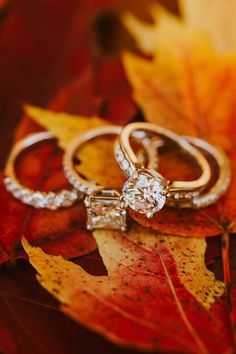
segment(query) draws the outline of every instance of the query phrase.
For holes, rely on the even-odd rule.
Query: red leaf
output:
[[[76,257],[92,251],[97,247],[91,233],[87,231],[85,226],[86,220],[85,208],[81,202],[70,208],[65,208],[57,211],[37,210],[27,206],[16,200],[6,191],[2,181],[0,187],[0,207],[2,220],[0,226],[0,262],[16,257],[21,254],[20,241],[23,235],[34,244],[39,244],[48,252],[54,254],[60,254],[67,258]],[[40,188],[45,190],[62,188],[68,186],[61,168],[61,151],[55,150],[55,146],[49,143],[41,146],[37,146],[29,152],[20,158],[17,168],[20,180],[24,182],[31,187],[36,189]]]
[[[181,352],[196,353],[226,353],[232,351],[233,343],[226,303],[224,297],[219,297],[222,285],[218,284],[210,297],[203,285],[210,279],[210,274],[200,273],[200,262],[201,252],[194,255],[198,270],[192,283],[193,289],[198,282],[202,292],[203,298],[198,301],[186,288],[183,283],[186,272],[182,263],[180,273],[178,267],[178,258],[181,259],[181,253],[188,252],[180,241],[175,242],[173,237],[161,237],[155,232],[136,226],[126,234],[115,231],[96,231],[95,235],[108,275],[104,276],[92,276],[76,265],[61,258],[47,255],[38,248],[32,248],[24,241],[24,245],[29,255],[30,261],[38,272],[38,281],[61,302],[61,309],[75,320],[101,334],[110,340],[120,345],[132,346],[138,349]],[[172,253],[168,246],[169,242],[174,248]],[[196,246],[204,240],[196,240]],[[193,280],[188,274],[188,282]],[[188,257],[193,257],[191,251]],[[187,267],[191,264],[189,259]]]
[[[121,354],[122,351],[96,335],[80,327],[68,318],[58,311],[56,301],[47,293],[43,289],[38,283],[35,278],[35,274],[30,265],[23,261],[18,261],[12,264],[6,263],[0,270],[0,331],[0,352],[8,354],[23,354],[27,353],[40,354],[60,354],[93,353],[98,346],[103,354]],[[91,255],[91,262],[88,256],[87,261],[91,268],[98,268],[98,263]],[[127,354],[135,354],[128,351],[123,351]]]
[[[76,113],[90,115],[99,114],[114,122],[125,123],[134,116],[136,109],[129,94],[129,90],[119,59],[106,59],[102,60],[91,54],[91,20],[99,10],[112,1],[99,1],[74,2],[66,7],[63,0],[58,6],[58,16],[55,20],[54,26],[62,25],[59,30],[51,33],[51,36],[61,36],[60,41],[55,42],[56,48],[44,48],[53,42],[55,38],[50,37],[50,28],[45,27],[45,31],[49,33],[39,33],[31,19],[37,8],[33,7],[30,13],[31,5],[25,0],[24,6],[20,9],[16,5],[6,23],[10,22],[11,17],[15,18],[12,30],[12,37],[16,34],[22,11],[25,16],[22,29],[22,36],[26,36],[26,28],[30,31],[29,27],[33,26],[33,30],[28,34],[31,39],[30,43],[33,47],[33,39],[36,34],[42,46],[41,51],[37,53],[29,51],[32,55],[37,57],[37,63],[41,65],[41,69],[44,74],[49,64],[53,67],[43,84],[47,83],[47,90],[42,90],[44,99],[39,95],[41,102],[46,102],[59,85],[67,83],[59,92],[58,96],[50,102],[50,107],[55,110],[64,110]],[[2,212],[4,222],[0,225],[1,232],[0,239],[0,262],[21,254],[19,242],[24,232],[26,238],[36,245],[40,245],[48,252],[54,254],[60,254],[67,258],[77,257],[93,250],[97,246],[90,233],[85,230],[85,211],[82,203],[69,209],[59,210],[55,212],[34,210],[21,204],[13,199],[5,190],[1,182],[0,189],[0,208]],[[40,148],[36,148],[22,159],[18,167],[18,174],[22,183],[33,188],[49,189],[60,189],[68,186],[63,176],[61,165],[61,152],[49,144],[45,144]],[[16,138],[18,139],[41,128],[28,118],[24,117],[16,132]],[[51,0],[38,13],[36,23],[47,11],[48,21],[53,1]],[[39,80],[40,71],[36,69],[36,63],[29,69],[38,73],[33,80]],[[20,43],[18,56],[25,59]],[[1,35],[10,36],[9,29]],[[45,170],[45,161],[48,161],[48,166]],[[86,65],[87,69],[80,74]],[[53,61],[56,57],[57,66]],[[70,18],[70,25],[68,30],[68,22]],[[32,87],[26,85],[24,89]]]

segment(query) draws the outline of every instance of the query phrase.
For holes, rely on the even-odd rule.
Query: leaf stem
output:
[[[236,345],[236,315],[233,313],[236,311],[236,307],[233,301],[232,296],[232,291],[233,291],[231,283],[231,276],[229,260],[230,235],[227,231],[222,234],[221,244],[222,252],[222,259],[223,267],[224,279],[226,295],[227,307],[228,305],[230,319],[232,330],[233,335],[235,343]]]

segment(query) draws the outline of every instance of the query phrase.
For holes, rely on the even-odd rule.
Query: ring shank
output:
[[[72,205],[76,200],[81,199],[82,195],[73,189],[69,190],[63,189],[59,191],[55,192],[53,191],[47,192],[36,190],[31,189],[24,186],[20,183],[16,175],[15,170],[15,164],[17,159],[21,152],[33,145],[40,142],[47,140],[55,139],[55,137],[52,133],[48,132],[42,132],[38,133],[31,134],[16,143],[13,148],[7,162],[4,173],[5,177],[3,181],[7,190],[17,199],[18,199],[25,204],[32,206],[39,209],[46,209],[53,210],[57,209],[61,207],[68,207]]]
[[[193,181],[169,181],[168,187],[171,192],[177,192],[181,191],[185,192],[190,191],[201,191],[208,183],[210,179],[211,175],[211,170],[209,164],[207,160],[202,153],[195,148],[183,138],[172,132],[162,127],[149,123],[131,123],[124,128],[121,133],[119,139],[123,152],[126,158],[135,168],[140,167],[140,164],[130,144],[130,137],[134,131],[141,130],[146,132],[155,133],[161,137],[165,139],[169,139],[173,141],[177,144],[193,158],[197,163],[201,170],[201,176],[197,179]]]
[[[78,135],[71,143],[65,151],[63,164],[64,168],[64,172],[69,182],[78,190],[86,194],[90,194],[94,192],[99,192],[107,187],[98,184],[94,181],[90,181],[86,179],[77,172],[74,167],[74,163],[73,159],[76,152],[82,145],[91,140],[95,138],[108,135],[112,135],[119,136],[122,130],[122,126],[110,125],[102,126],[88,131]],[[157,166],[157,153],[156,149],[152,147],[152,145],[148,144],[145,138],[145,134],[141,136],[137,133],[132,135],[135,139],[141,143],[148,155],[150,160],[149,163],[153,166]],[[129,168],[129,166],[126,167]]]

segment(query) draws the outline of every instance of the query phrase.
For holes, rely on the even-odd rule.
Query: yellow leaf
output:
[[[191,27],[202,31],[207,34],[214,46],[218,51],[223,53],[231,50],[235,51],[236,47],[236,33],[235,29],[236,15],[236,0],[221,1],[223,0],[206,0],[208,1],[200,0],[180,0],[179,2],[184,19],[186,24]]]
[[[50,131],[58,138],[60,147],[64,150],[75,136],[84,131],[93,128],[103,125],[108,124],[108,122],[98,117],[86,117],[73,115],[66,113],[62,112],[58,113],[30,105],[25,105],[24,110],[26,114],[40,125],[46,129]]]

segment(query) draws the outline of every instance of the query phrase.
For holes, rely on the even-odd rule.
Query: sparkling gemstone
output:
[[[56,210],[58,207],[56,203],[55,197],[56,199],[56,194],[53,192],[49,192],[46,196],[45,198],[47,203],[46,206],[47,204],[47,209],[54,210]]]
[[[102,192],[95,193],[85,198],[85,202],[87,209],[87,228],[90,230],[99,228],[110,229],[117,229],[125,231],[126,227],[126,210],[122,209],[121,206],[120,198],[119,194],[114,191],[107,190],[103,190]]]
[[[116,152],[115,152],[117,160],[120,161],[122,161],[124,157],[122,150],[118,147],[116,147]]]
[[[128,179],[123,188],[122,193],[122,199],[125,205],[136,211],[140,213],[145,214],[149,217],[152,217],[154,213],[160,210],[164,206],[166,199],[165,193],[166,187],[166,181],[161,175],[154,171],[145,169],[141,169],[135,171],[132,176]]]
[[[31,204],[36,208],[44,208],[46,205],[46,201],[42,193],[40,192],[35,192],[31,197]]]

